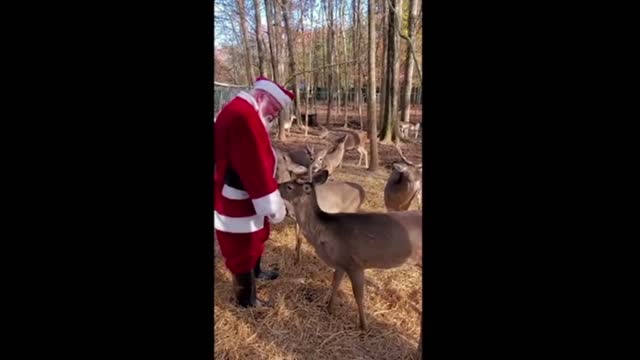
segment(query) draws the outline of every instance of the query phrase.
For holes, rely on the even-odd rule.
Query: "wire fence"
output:
[[[214,81],[214,114],[217,115],[224,105],[236,96],[240,91],[248,91],[252,88],[248,86],[221,83]],[[306,100],[308,91],[309,98],[314,104],[323,105],[328,102],[330,93],[326,88],[305,89],[303,86],[300,90],[300,99],[302,105]],[[340,100],[341,106],[355,107],[357,102],[356,96],[358,89],[352,88],[348,90],[339,90],[333,92],[333,101]],[[421,107],[422,103],[422,90],[420,86],[412,89],[410,97],[410,103],[412,107],[415,106]],[[366,88],[362,88],[360,99],[362,104],[366,104],[368,93]],[[380,102],[380,93],[378,88],[376,98],[378,105]]]

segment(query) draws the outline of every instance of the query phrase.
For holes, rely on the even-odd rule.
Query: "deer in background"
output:
[[[359,158],[357,166],[360,166],[363,158],[364,158],[365,162],[365,167],[368,167],[368,154],[366,148],[365,148],[367,140],[367,133],[363,131],[353,130],[348,130],[340,129],[335,131],[337,132],[344,133],[346,137],[345,146],[345,151],[356,150],[359,154]]]
[[[414,198],[417,198],[419,207],[421,210],[422,182],[422,164],[417,165],[407,159],[402,153],[399,144],[396,144],[396,148],[400,155],[404,163],[398,162],[393,162],[393,169],[388,179],[384,189],[384,198],[385,206],[388,211],[401,211],[408,210]]]
[[[416,123],[414,124],[410,122],[400,122],[399,124],[400,130],[404,138],[409,138],[411,132],[415,132],[415,139],[417,139],[419,134],[420,134],[420,123]]]
[[[422,268],[422,212],[414,211],[379,213],[328,213],[319,206],[318,187],[325,183],[329,175],[326,170],[322,170],[311,178],[312,171],[308,171],[310,179],[295,179],[279,185],[281,196],[292,204],[304,235],[312,246],[319,258],[334,270],[331,293],[327,307],[329,313],[333,315],[337,291],[346,273],[350,278],[354,295],[358,308],[359,328],[364,331],[368,329],[364,307],[364,291],[365,283],[364,270],[372,268],[385,269],[398,267],[406,263],[410,263]]]
[[[330,152],[328,149],[318,151],[312,164],[313,172],[315,172],[321,168],[323,168],[330,172],[328,173],[332,175],[336,168],[340,167],[342,164],[342,159],[344,158],[344,154],[348,138],[349,137],[345,135],[337,140]]]

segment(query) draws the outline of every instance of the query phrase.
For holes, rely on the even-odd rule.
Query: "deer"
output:
[[[401,211],[408,210],[414,198],[417,199],[419,208],[421,209],[422,185],[422,164],[417,165],[410,161],[403,155],[399,144],[396,144],[396,148],[404,162],[394,162],[392,171],[386,183],[384,190],[384,200],[387,211]]]
[[[278,185],[281,196],[292,204],[304,235],[322,261],[334,270],[331,291],[327,307],[328,314],[334,314],[337,291],[346,273],[350,279],[353,292],[358,308],[359,327],[363,332],[368,330],[364,305],[365,269],[388,269],[410,264],[422,268],[422,213],[417,211],[410,211],[379,213],[328,213],[319,206],[318,188],[328,180],[329,172],[323,169],[314,175],[309,169],[309,177],[298,178]]]
[[[343,212],[358,212],[364,202],[366,195],[364,188],[360,185],[352,182],[333,181],[324,184],[317,187],[318,199],[319,206],[325,211],[330,213]],[[280,156],[278,159],[276,181],[281,183],[297,179],[301,176],[307,174],[308,169],[315,173],[319,168],[319,164],[323,158],[316,156],[314,161],[305,167],[293,161],[291,156],[287,153],[280,152]],[[299,264],[301,256],[301,252],[302,236],[296,214],[290,202],[285,200],[285,205],[287,209],[287,215],[296,222],[296,245],[295,250],[296,256],[293,264]],[[313,148],[307,146],[305,150],[313,155]]]
[[[368,155],[367,151],[365,147],[367,139],[367,133],[363,131],[349,130],[337,130],[340,132],[346,133],[345,151],[349,151],[354,149],[358,151],[359,155],[359,158],[357,166],[360,166],[364,156],[365,163],[365,167],[368,167]],[[343,166],[340,162],[340,168]]]
[[[341,167],[343,160],[344,154],[346,150],[346,144],[349,137],[346,135],[337,140],[334,146],[330,152],[326,149],[319,154],[323,156],[323,168],[327,170],[331,175],[335,170],[336,168]]]
[[[420,134],[420,123],[416,123],[414,124],[410,122],[400,122],[399,126],[401,132],[405,138],[409,138],[411,132],[415,132],[415,139],[417,139],[419,134]]]

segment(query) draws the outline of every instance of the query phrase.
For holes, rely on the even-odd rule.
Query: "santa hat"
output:
[[[254,84],[254,89],[259,89],[263,90],[267,92],[271,95],[281,104],[283,108],[287,107],[292,101],[295,97],[295,94],[269,79],[263,76],[259,76]]]

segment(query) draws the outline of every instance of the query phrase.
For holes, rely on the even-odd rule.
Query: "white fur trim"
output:
[[[265,218],[261,215],[256,215],[245,217],[230,217],[222,215],[215,211],[214,212],[214,228],[220,231],[230,233],[253,233],[263,228]]]
[[[245,92],[241,92],[236,96],[246,101],[253,106],[261,120],[263,125],[264,125],[267,130],[269,129],[269,124],[260,115],[260,113],[258,105],[255,99],[249,94]]]
[[[284,202],[277,188],[275,191],[267,195],[257,199],[252,200],[256,213],[264,216],[268,216],[276,213],[281,210],[282,207],[284,207]]]
[[[247,192],[229,186],[225,184],[223,187],[222,192],[222,196],[228,199],[235,200],[244,200],[249,198],[249,194]]]
[[[258,80],[254,85],[254,89],[261,89],[266,91],[272,95],[281,105],[284,108],[288,106],[292,102],[290,97],[284,92],[275,84],[272,82],[264,80]]]
[[[237,97],[241,98],[246,101],[253,106],[256,111],[259,111],[259,108],[256,100],[249,93],[242,91],[237,94]]]

